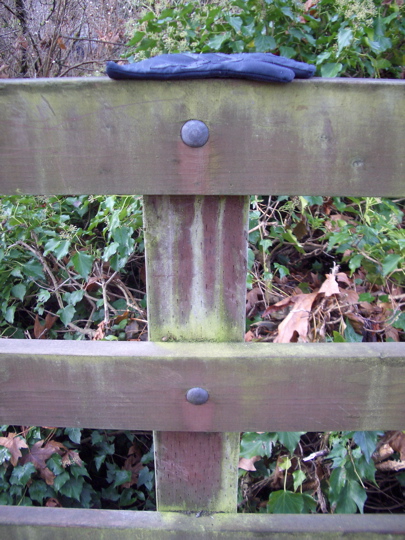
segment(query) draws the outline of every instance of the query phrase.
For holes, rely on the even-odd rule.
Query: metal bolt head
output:
[[[181,137],[184,143],[191,147],[201,147],[205,145],[208,140],[209,136],[209,130],[206,124],[199,120],[188,120],[183,126],[181,130]]]
[[[200,405],[204,404],[208,401],[209,397],[208,391],[204,389],[199,387],[195,387],[188,390],[186,396],[187,401],[192,404],[196,405]]]

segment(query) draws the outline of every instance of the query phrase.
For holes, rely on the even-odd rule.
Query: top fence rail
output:
[[[405,82],[392,80],[328,79],[297,80],[289,84],[273,84],[225,80],[162,82],[144,81],[112,81],[106,78],[6,80],[0,81],[0,194],[82,194],[239,195],[260,194],[285,195],[405,196],[405,158],[402,144],[405,139]],[[180,137],[181,127],[190,119],[203,120],[209,129],[208,143],[199,148],[188,147]]]

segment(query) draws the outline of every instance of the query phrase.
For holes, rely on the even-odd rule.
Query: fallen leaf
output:
[[[334,294],[340,294],[340,290],[336,280],[336,276],[333,274],[326,274],[326,278],[321,287],[319,290],[319,293],[324,293],[325,297],[328,297],[333,295]]]
[[[18,461],[22,456],[20,449],[23,448],[29,448],[24,438],[18,436],[14,433],[9,433],[7,437],[0,437],[0,446],[6,447],[9,451],[11,455],[10,461],[13,466],[17,465]]]
[[[55,507],[62,508],[62,506],[60,502],[55,498],[48,498],[46,502],[45,506],[50,507]]]
[[[37,339],[46,339],[46,335],[47,333],[52,327],[55,323],[58,318],[57,316],[53,316],[49,314],[47,314],[45,318],[45,321],[43,325],[39,320],[39,316],[37,314],[34,324],[34,337]]]
[[[260,456],[255,456],[251,458],[240,458],[238,466],[241,469],[248,471],[256,471],[256,469],[254,465],[254,463],[260,460]]]
[[[399,453],[401,461],[405,461],[405,435],[402,431],[398,431],[390,438],[388,442],[391,447],[395,452]]]
[[[315,293],[297,295],[293,297],[294,301],[294,307],[287,316],[280,324],[278,328],[278,334],[273,343],[290,343],[294,338],[294,341],[300,340],[306,342],[307,340],[309,318],[311,313],[312,306],[319,292],[313,292]]]
[[[49,441],[43,447],[43,439],[34,444],[30,449],[29,453],[24,456],[21,460],[21,465],[29,462],[33,463],[33,464],[47,484],[48,485],[53,485],[55,476],[47,466],[45,461],[50,458],[54,453],[58,453],[58,447],[54,443],[54,441]]]

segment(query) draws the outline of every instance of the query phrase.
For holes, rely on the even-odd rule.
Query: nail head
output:
[[[197,405],[201,405],[207,402],[209,398],[209,394],[208,394],[207,390],[204,389],[199,387],[195,387],[188,390],[186,396],[187,401],[192,404]]]
[[[208,140],[209,136],[209,130],[206,124],[199,120],[188,120],[183,126],[181,130],[181,137],[184,143],[191,147],[201,147],[205,145]]]

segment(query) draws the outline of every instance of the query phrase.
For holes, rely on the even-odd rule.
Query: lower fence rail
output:
[[[288,514],[280,515],[212,513],[206,514],[164,512],[97,510],[19,507],[0,507],[0,538],[36,540],[76,540],[80,532],[80,539],[87,540],[99,539],[108,540],[152,539],[157,540],[175,539],[180,540],[209,539],[234,540],[251,538],[292,539],[306,540],[319,538],[350,539],[405,538],[405,515],[304,515]]]

